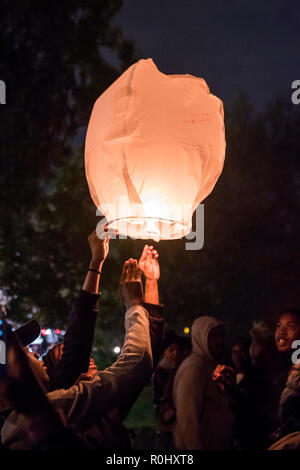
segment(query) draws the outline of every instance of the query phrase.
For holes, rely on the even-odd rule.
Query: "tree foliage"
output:
[[[10,312],[16,319],[24,319],[33,311],[42,319],[53,315],[53,321],[65,320],[69,303],[81,283],[77,280],[83,272],[83,258],[87,262],[87,249],[82,242],[94,225],[94,212],[90,203],[86,206],[88,199],[81,159],[76,149],[78,142],[82,143],[84,130],[87,125],[92,106],[97,97],[136,59],[134,45],[123,37],[120,27],[112,26],[112,19],[122,6],[121,0],[98,1],[92,0],[84,4],[78,1],[48,2],[18,0],[14,3],[5,0],[1,3],[0,20],[0,40],[2,47],[1,53],[0,74],[7,86],[7,104],[1,107],[0,143],[2,151],[0,163],[0,210],[1,218],[0,237],[1,263],[0,267],[1,287],[11,297]],[[107,50],[114,57],[113,61],[107,61]]]

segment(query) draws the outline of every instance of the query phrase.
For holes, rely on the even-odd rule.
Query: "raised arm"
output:
[[[92,294],[98,294],[99,287],[100,277],[102,270],[103,264],[108,254],[109,250],[109,237],[105,238],[104,240],[100,240],[97,235],[95,230],[88,238],[90,248],[92,257],[90,262],[89,269],[87,273],[83,287],[83,290]]]
[[[145,302],[147,303],[159,305],[158,280],[160,276],[160,269],[158,259],[159,256],[157,251],[153,249],[153,246],[145,245],[139,262],[139,266],[143,273],[145,277]]]
[[[53,390],[60,388],[69,388],[74,384],[79,375],[88,370],[91,351],[94,339],[94,333],[98,310],[98,302],[99,296],[98,292],[100,279],[100,273],[109,251],[109,240],[108,236],[104,241],[99,239],[94,231],[88,238],[91,254],[91,259],[83,287],[73,308],[69,316],[67,330],[64,339],[63,353],[62,357],[57,363],[54,374],[50,382],[50,389]]]
[[[145,301],[144,305],[148,312],[150,324],[150,333],[153,362],[153,369],[155,369],[158,363],[161,352],[161,345],[163,330],[163,325],[164,321],[163,316],[163,306],[159,302],[158,280],[160,276],[159,255],[157,251],[152,247],[154,246],[145,245],[139,261],[139,266],[143,273],[145,278]]]
[[[141,278],[141,273],[137,266],[137,260],[130,260],[124,264],[120,283],[121,297],[127,308],[125,319],[125,340],[120,354],[115,363],[105,370],[96,373],[92,381],[82,381],[64,392],[60,391],[50,393],[49,397],[55,405],[62,408],[71,423],[75,424],[83,432],[114,408],[126,410],[131,406],[137,394],[148,381],[152,372],[152,360],[148,314],[146,309],[142,306],[143,302]]]

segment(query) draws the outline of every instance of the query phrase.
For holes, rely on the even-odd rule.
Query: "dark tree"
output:
[[[253,319],[264,318],[272,322],[277,312],[292,305],[300,305],[299,277],[300,267],[298,252],[299,238],[300,166],[299,161],[300,135],[298,131],[300,122],[300,110],[291,104],[283,102],[279,97],[273,98],[263,113],[255,113],[244,95],[238,95],[230,109],[225,110],[227,150],[224,170],[213,192],[205,201],[205,240],[203,249],[199,251],[185,251],[183,242],[165,242],[159,247],[166,265],[162,267],[163,296],[171,324],[179,321],[182,327],[184,317],[188,325],[197,316],[203,314],[219,315],[227,321],[229,329],[234,335],[247,333]]]
[[[9,313],[16,319],[24,319],[33,311],[41,318],[64,321],[71,301],[82,280],[78,274],[83,275],[83,262],[88,262],[88,251],[85,245],[87,235],[95,227],[95,211],[90,201],[82,167],[83,153],[78,157],[78,142],[82,144],[85,130],[94,101],[136,58],[133,44],[124,38],[120,29],[112,24],[113,17],[121,8],[122,0],[94,1],[83,3],[78,1],[48,2],[18,0],[14,2],[3,0],[0,7],[0,42],[1,46],[0,77],[5,81],[7,89],[7,104],[1,107],[0,143],[1,147],[0,174],[0,246],[1,252],[0,265],[1,287],[11,298]],[[81,200],[82,193],[86,202],[87,208]]]

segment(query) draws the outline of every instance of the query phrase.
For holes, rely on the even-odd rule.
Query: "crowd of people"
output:
[[[2,312],[1,322],[6,350],[6,363],[0,366],[0,444],[2,448],[14,450],[49,449],[131,449],[133,445],[131,435],[123,423],[143,388],[152,380],[158,429],[156,448],[162,450],[267,449],[300,449],[300,366],[295,359],[293,343],[300,338],[300,310],[290,308],[279,315],[274,335],[262,324],[254,322],[249,337],[238,337],[232,346],[230,359],[226,360],[224,343],[225,326],[218,318],[207,316],[196,317],[191,330],[191,340],[179,336],[173,332],[164,332],[163,308],[159,300],[158,282],[160,271],[157,250],[146,244],[139,260],[129,259],[124,263],[120,279],[120,296],[125,308],[125,331],[123,347],[115,362],[104,370],[99,370],[91,354],[98,311],[99,291],[102,270],[109,251],[109,237],[101,241],[94,231],[88,239],[91,251],[91,260],[82,289],[70,314],[63,342],[56,345],[41,358],[27,348],[41,332],[35,319],[12,332]],[[146,283],[143,290],[142,275]]]
[[[239,337],[233,342],[230,358],[226,360],[224,343],[225,335],[225,326],[219,319],[208,316],[198,317],[193,324],[191,334],[191,351],[186,354],[182,352],[168,369],[165,364],[172,364],[168,359],[170,352],[166,349],[160,362],[153,375],[154,401],[156,405],[159,425],[158,434],[158,449],[211,450],[224,449],[249,450],[277,450],[300,449],[300,365],[296,348],[300,343],[300,309],[290,308],[278,315],[274,335],[263,322],[254,322],[248,337]],[[180,341],[176,345],[180,349]],[[174,350],[175,339],[172,345]]]

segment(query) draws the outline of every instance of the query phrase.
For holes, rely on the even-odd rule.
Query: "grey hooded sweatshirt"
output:
[[[203,316],[196,319],[193,324],[191,333],[192,341],[192,352],[181,364],[175,376],[173,388],[173,399],[176,410],[176,425],[174,429],[174,435],[175,447],[178,449],[195,450],[226,449],[230,448],[234,421],[233,415],[228,406],[228,399],[220,392],[218,387],[212,380],[212,373],[217,365],[216,360],[211,356],[208,346],[208,335],[210,330],[223,324],[213,317]]]

